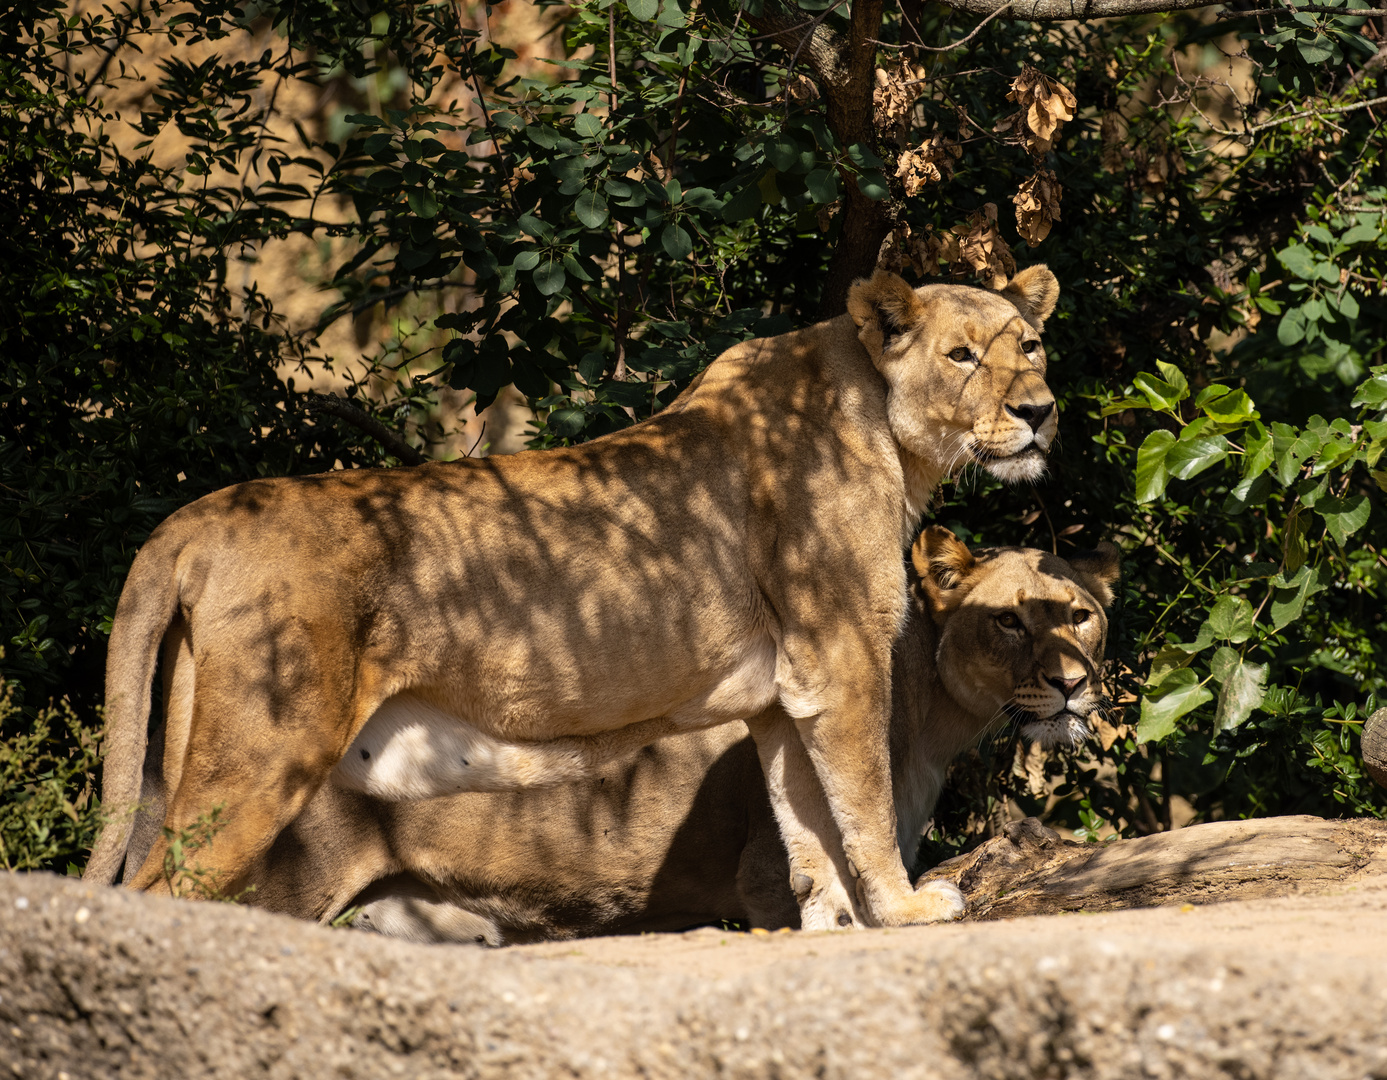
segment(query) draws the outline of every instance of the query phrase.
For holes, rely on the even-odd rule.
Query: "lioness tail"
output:
[[[160,529],[137,555],[121,593],[111,634],[106,672],[106,730],[102,790],[102,809],[106,824],[93,849],[82,879],[102,884],[114,884],[123,863],[140,794],[147,743],[152,682],[162,639],[175,613],[178,601],[177,558],[182,545]]]

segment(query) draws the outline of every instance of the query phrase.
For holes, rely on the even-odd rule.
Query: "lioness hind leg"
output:
[[[168,793],[164,827],[130,884],[132,888],[191,896],[234,895],[248,866],[267,849],[281,830],[299,814],[346,749],[352,721],[352,704],[332,680],[310,677],[321,668],[309,650],[299,650],[296,670],[270,664],[255,670],[272,672],[259,683],[247,683],[240,665],[199,655],[187,742],[177,787]],[[174,865],[166,867],[170,837],[193,838]]]
[[[799,906],[802,930],[835,930],[863,926],[854,902],[839,834],[810,759],[793,722],[778,706],[773,706],[748,723],[758,750],[774,816],[788,857],[790,885]]]

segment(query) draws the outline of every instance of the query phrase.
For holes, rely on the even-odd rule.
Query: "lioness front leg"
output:
[[[890,645],[880,649],[865,635],[850,632],[835,642],[822,632],[804,641],[788,636],[781,678],[781,701],[793,717],[841,837],[847,871],[855,881],[861,913],[870,924],[888,926],[958,918],[964,906],[961,894],[949,883],[933,883],[916,891],[911,885],[898,848],[889,749],[890,683]]]
[[[788,856],[791,887],[798,903],[802,930],[835,930],[863,925],[856,906],[839,834],[813,765],[793,721],[777,704],[747,723],[755,741],[777,825]]]

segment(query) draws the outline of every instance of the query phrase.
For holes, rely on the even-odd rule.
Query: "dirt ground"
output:
[[[1387,864],[1380,853],[1320,893],[1200,905],[1173,900],[1158,908],[838,934],[741,934],[705,929],[679,935],[597,939],[497,950],[411,945],[350,931],[326,929],[236,906],[159,900],[42,874],[0,876],[0,1076],[33,1077],[675,1077],[1130,1077],[1387,1078]]]

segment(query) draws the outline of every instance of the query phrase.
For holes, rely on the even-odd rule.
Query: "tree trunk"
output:
[[[1335,822],[1307,816],[1209,823],[1135,839],[1079,844],[1030,818],[1007,825],[1002,835],[927,872],[920,880],[954,880],[967,899],[966,920],[983,920],[1078,911],[1103,911],[1184,903],[1199,904],[1329,891],[1370,866],[1369,873],[1387,873],[1387,822],[1361,818]]]

